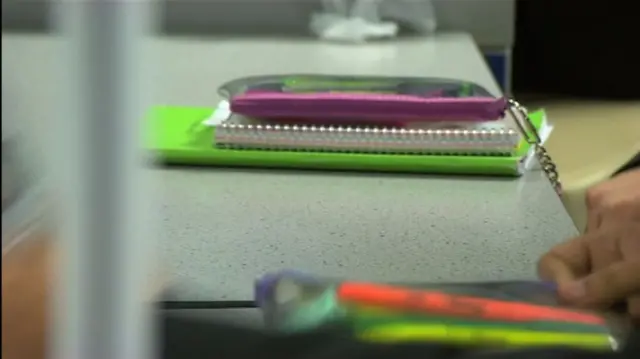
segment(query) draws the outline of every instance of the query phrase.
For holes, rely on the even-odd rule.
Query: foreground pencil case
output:
[[[564,308],[556,303],[554,286],[545,283],[533,282],[507,282],[460,284],[433,284],[420,287],[322,279],[292,271],[267,274],[256,282],[256,302],[263,312],[266,324],[270,329],[288,333],[329,327],[343,331],[363,341],[388,343],[423,342],[452,343],[486,349],[561,346],[611,351],[621,347],[628,329],[623,320],[607,315]]]
[[[219,90],[220,94],[229,100],[232,112],[246,116],[261,118],[296,120],[304,123],[321,121],[325,124],[329,121],[344,121],[374,124],[396,124],[406,122],[452,121],[459,122],[480,122],[497,120],[503,117],[507,104],[506,98],[494,96],[482,86],[462,80],[429,78],[315,75],[303,74],[293,74],[242,78],[223,84]]]

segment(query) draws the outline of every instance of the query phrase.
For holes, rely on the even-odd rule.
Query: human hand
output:
[[[640,319],[640,170],[635,170],[620,175],[590,189],[587,193],[587,206],[588,218],[587,229],[585,234],[569,240],[553,248],[540,259],[538,266],[539,275],[544,279],[557,282],[560,298],[569,304],[581,307],[598,308],[607,307],[619,301],[626,301],[629,314]]]

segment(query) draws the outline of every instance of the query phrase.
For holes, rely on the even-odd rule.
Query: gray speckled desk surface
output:
[[[519,179],[510,179],[396,175],[218,169],[156,168],[149,173],[156,196],[161,203],[158,245],[168,271],[173,277],[179,300],[222,299],[244,300],[252,298],[252,280],[264,272],[284,268],[296,268],[319,274],[385,281],[451,281],[532,278],[537,257],[555,243],[575,234],[576,229],[543,174],[532,172]],[[215,91],[218,83],[240,76],[273,73],[303,72],[432,76],[460,78],[480,83],[498,95],[499,90],[470,36],[452,34],[430,38],[350,47],[303,40],[212,39],[204,40],[172,39],[150,39],[148,53],[154,83],[153,98],[156,104],[213,106],[218,98]],[[3,35],[3,81],[9,97],[14,99],[14,116],[29,120],[46,118],[56,100],[56,62],[51,60],[61,52],[59,40],[51,37]],[[32,126],[44,137],[47,124],[37,121]]]

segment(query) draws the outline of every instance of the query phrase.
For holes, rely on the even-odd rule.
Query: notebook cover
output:
[[[418,173],[470,174],[517,176],[521,174],[520,160],[528,150],[528,145],[521,146],[517,156],[507,157],[472,156],[441,156],[382,154],[297,152],[218,149],[213,144],[213,129],[201,123],[213,113],[213,108],[161,106],[152,109],[149,118],[146,143],[147,148],[155,152],[161,161],[167,164],[187,165],[306,169],[343,170]],[[537,125],[541,125],[544,115],[543,110],[529,114]]]

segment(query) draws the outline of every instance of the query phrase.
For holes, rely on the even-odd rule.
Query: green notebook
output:
[[[369,171],[390,172],[493,175],[518,176],[522,174],[524,159],[529,152],[529,145],[523,143],[514,156],[451,156],[388,154],[314,152],[288,151],[241,150],[215,148],[213,141],[215,128],[203,124],[204,120],[210,117],[214,108],[203,108],[168,106],[162,106],[151,109],[148,125],[147,148],[156,153],[165,164],[234,167],[276,168],[332,170]],[[529,114],[532,121],[539,130],[546,124],[544,111],[540,110]]]

